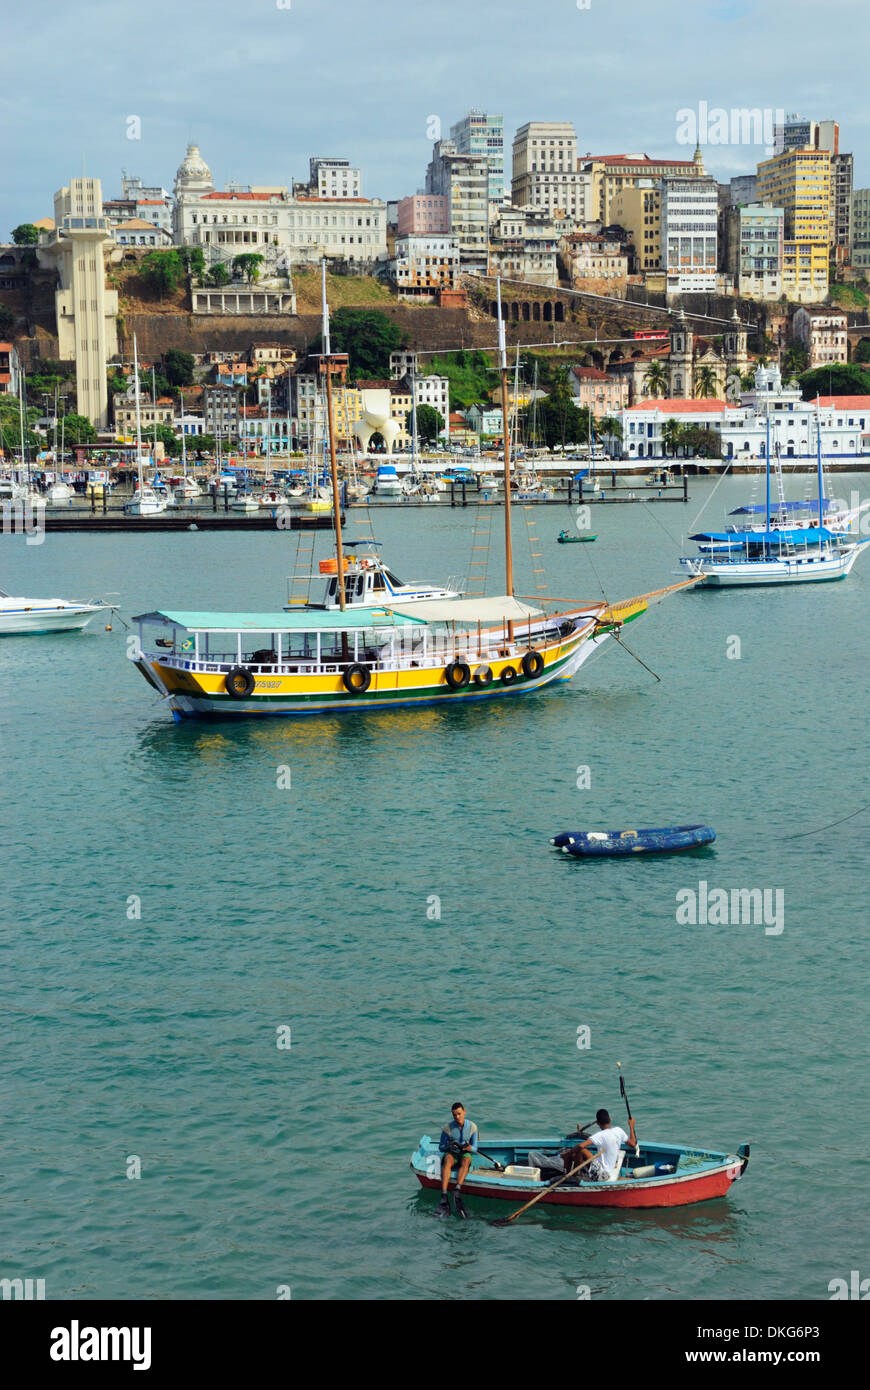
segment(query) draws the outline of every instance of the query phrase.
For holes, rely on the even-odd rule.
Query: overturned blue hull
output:
[[[645,853],[667,853],[693,849],[715,841],[715,830],[705,825],[682,826],[631,830],[562,832],[551,839],[551,843],[563,852],[578,857],[614,857]]]

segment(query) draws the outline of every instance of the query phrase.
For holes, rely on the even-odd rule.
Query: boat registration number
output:
[[[271,681],[257,680],[255,683],[255,689],[280,689],[281,682],[277,680]]]

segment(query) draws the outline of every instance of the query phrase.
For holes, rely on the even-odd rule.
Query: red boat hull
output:
[[[733,1162],[696,1175],[675,1176],[671,1179],[650,1179],[580,1187],[564,1185],[554,1188],[539,1200],[539,1205],[610,1208],[656,1208],[689,1205],[726,1195],[732,1183],[741,1175],[741,1163]],[[462,1188],[467,1196],[494,1198],[519,1204],[537,1194],[533,1188],[510,1187],[497,1179],[473,1178],[470,1174]],[[434,1190],[440,1189],[440,1178],[415,1171],[422,1187]]]

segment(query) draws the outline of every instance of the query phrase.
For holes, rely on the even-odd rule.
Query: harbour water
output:
[[[867,799],[868,561],[841,584],[677,595],[627,628],[624,638],[661,681],[610,642],[570,685],[524,699],[349,718],[175,725],[125,657],[126,630],[3,641],[2,888],[4,1277],[45,1278],[47,1297],[273,1299],[289,1287],[294,1299],[577,1299],[579,1287],[602,1299],[828,1299],[828,1282],[866,1264],[866,1218],[853,1196],[868,1142],[866,919]],[[621,1118],[616,1062],[622,1062],[639,1134],[728,1150],[751,1140],[750,1169],[728,1198],[692,1208],[636,1213],[535,1210],[507,1231],[485,1220],[508,1209],[468,1200],[474,1220],[438,1222],[407,1166],[421,1133],[436,1134],[457,1098],[486,1135],[566,1132],[605,1105]],[[3,537],[3,587],[11,592],[80,597],[120,589],[124,616],[158,607],[275,609],[283,602],[297,537],[278,532],[136,536],[49,535],[40,547]],[[691,480],[687,507],[593,507],[594,546],[557,546],[568,510],[536,510],[552,594],[614,600],[672,583],[683,532],[721,524],[723,507],[748,500],[751,479]],[[467,570],[473,510],[378,513],[385,558],[401,577],[443,580]],[[553,852],[547,840],[556,830],[698,822],[716,827],[716,845],[696,856],[583,863]],[[783,890],[783,927],[679,923],[678,893],[716,888]],[[516,514],[517,591],[533,595],[525,510]],[[498,592],[500,510],[494,511],[491,591]],[[841,496],[862,480],[836,478]]]

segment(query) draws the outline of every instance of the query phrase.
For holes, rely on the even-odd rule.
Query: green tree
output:
[[[668,374],[664,363],[658,359],[653,359],[650,363],[645,374],[644,379],[649,395],[655,398],[659,396],[664,397],[668,386]]]
[[[576,407],[570,397],[566,400],[559,400],[549,396],[525,407],[520,413],[525,439],[532,443],[532,434],[536,444],[551,448],[556,445],[562,446],[584,440],[588,437],[590,426],[589,409]]]
[[[703,426],[693,425],[686,425],[681,428],[680,443],[686,452],[699,457],[713,458],[721,456],[721,437],[718,430]]]
[[[198,457],[205,453],[214,455],[216,444],[214,435],[208,434],[202,434],[188,438],[188,452],[193,451]]]
[[[870,337],[860,339],[856,346],[853,356],[853,362],[858,364],[870,362]]]
[[[165,454],[173,457],[181,454],[181,440],[169,425],[159,422],[156,427],[156,438],[158,442],[163,444]],[[153,430],[149,430],[148,435],[149,439],[153,437]]]
[[[703,364],[696,369],[694,376],[694,392],[697,397],[704,398],[715,397],[717,393],[717,382],[715,370],[708,364]]]
[[[265,258],[261,253],[243,253],[233,257],[232,267],[246,278],[249,284],[258,280],[261,266]]]
[[[798,376],[809,369],[809,354],[802,343],[794,343],[783,353],[782,368],[783,379]]]
[[[7,464],[12,461],[9,457],[20,450],[22,433],[20,423],[19,403],[17,397],[0,394],[0,446],[3,450]],[[36,434],[32,428],[41,411],[36,407],[29,406],[24,411],[24,449],[31,450],[44,446],[43,436]]]
[[[434,408],[426,404],[419,404],[416,409],[418,438],[424,443],[432,443],[436,441],[444,427],[444,420],[441,414]],[[412,429],[412,412],[408,412],[407,427],[409,434]]]
[[[177,289],[184,276],[184,266],[178,251],[174,250],[155,250],[148,253],[140,262],[139,273],[144,282],[151,291],[159,294],[162,300],[164,295]]]
[[[622,424],[619,418],[614,416],[605,416],[597,421],[597,431],[600,437],[608,437],[617,440],[622,440],[623,436],[623,429]]]
[[[210,285],[214,287],[221,287],[230,283],[232,277],[224,262],[218,262],[210,268],[203,278]]]
[[[497,379],[486,355],[479,351],[469,352],[461,350],[431,359],[431,373],[448,377],[451,406],[457,410],[464,410],[476,403],[487,402]]]
[[[192,384],[194,377],[194,358],[192,354],[178,349],[170,348],[164,355],[163,363],[166,379],[171,387],[184,387]]]
[[[802,374],[799,379],[803,400],[813,400],[817,395],[870,395],[870,371],[859,365],[849,364],[831,364]]]
[[[178,255],[188,275],[202,275],[205,270],[205,261],[202,247],[184,245],[178,248]]]
[[[17,226],[12,232],[12,239],[14,244],[18,246],[33,246],[37,244],[39,239],[39,230],[33,223],[25,223]]]
[[[63,418],[63,436],[65,445],[96,443],[96,431],[88,418],[78,414],[69,414]],[[58,433],[60,438],[60,425]]]
[[[377,310],[363,310],[341,307],[331,318],[331,344],[333,352],[346,352],[349,358],[349,374],[352,381],[362,378],[383,378],[389,375],[389,354],[403,346],[404,340],[401,330],[387,315]],[[321,340],[319,334],[308,350],[316,355],[321,349]]]
[[[662,444],[666,454],[669,452],[674,457],[682,441],[683,425],[671,416],[664,423],[661,430],[661,436]]]

